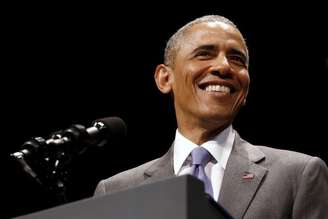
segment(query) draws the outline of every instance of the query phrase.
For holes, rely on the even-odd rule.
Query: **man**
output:
[[[240,108],[245,104],[250,82],[248,67],[249,60],[247,47],[243,36],[232,22],[222,16],[204,16],[187,24],[176,32],[170,39],[165,50],[164,63],[157,66],[155,73],[155,79],[158,89],[164,93],[170,93],[173,98],[178,127],[173,145],[164,156],[135,168],[118,174],[99,183],[96,189],[95,195],[105,194],[176,175],[192,173],[192,158],[191,153],[195,148],[204,147],[211,157],[205,168],[206,174],[211,183],[211,196],[217,201],[235,218],[328,218],[328,169],[324,162],[318,158],[299,153],[252,145],[241,138],[231,125]]]

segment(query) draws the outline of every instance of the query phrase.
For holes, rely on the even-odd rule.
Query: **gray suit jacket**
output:
[[[242,218],[257,219],[281,218],[314,219],[328,219],[328,169],[325,163],[319,158],[295,152],[270,148],[262,146],[253,146],[236,135],[234,146],[228,161],[223,180],[219,198],[219,203],[236,219]],[[144,164],[138,167],[131,169],[99,182],[95,192],[96,196],[110,193],[174,176],[173,167],[173,146],[169,151],[162,157]]]

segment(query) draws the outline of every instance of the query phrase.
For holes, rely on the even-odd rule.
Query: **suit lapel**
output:
[[[227,164],[220,192],[219,202],[234,218],[242,218],[255,195],[262,181],[268,170],[257,163],[261,162],[266,157],[260,150],[241,139],[237,133],[234,144],[234,145]],[[144,184],[149,183],[174,176],[173,163],[173,146],[171,146],[167,153],[152,164],[144,173],[145,179]]]
[[[265,158],[264,154],[260,150],[246,142],[241,139],[237,133],[233,148],[233,149],[230,155],[224,175],[222,186],[220,191],[219,202],[229,212],[236,218],[242,218],[242,217],[246,211],[257,191],[263,178],[267,174],[267,169],[255,163],[259,162]]]
[[[146,179],[144,183],[149,183],[166,178],[168,178],[174,176],[173,163],[173,144],[165,155],[164,155],[153,163],[144,173]]]

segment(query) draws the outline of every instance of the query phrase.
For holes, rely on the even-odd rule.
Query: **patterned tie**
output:
[[[192,175],[203,181],[205,188],[205,192],[212,196],[213,198],[213,192],[211,183],[209,179],[206,175],[205,173],[205,169],[204,169],[207,163],[210,161],[211,157],[211,156],[208,151],[204,148],[199,146],[199,147],[196,148],[192,150],[191,154],[192,158]]]

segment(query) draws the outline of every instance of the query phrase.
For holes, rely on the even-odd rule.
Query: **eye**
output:
[[[240,66],[246,66],[246,61],[244,57],[237,55],[232,55],[228,57],[230,58],[229,59],[231,62]]]
[[[198,52],[195,54],[195,56],[196,58],[201,59],[207,59],[212,57],[213,56],[213,52],[207,51],[208,50],[203,50]]]

